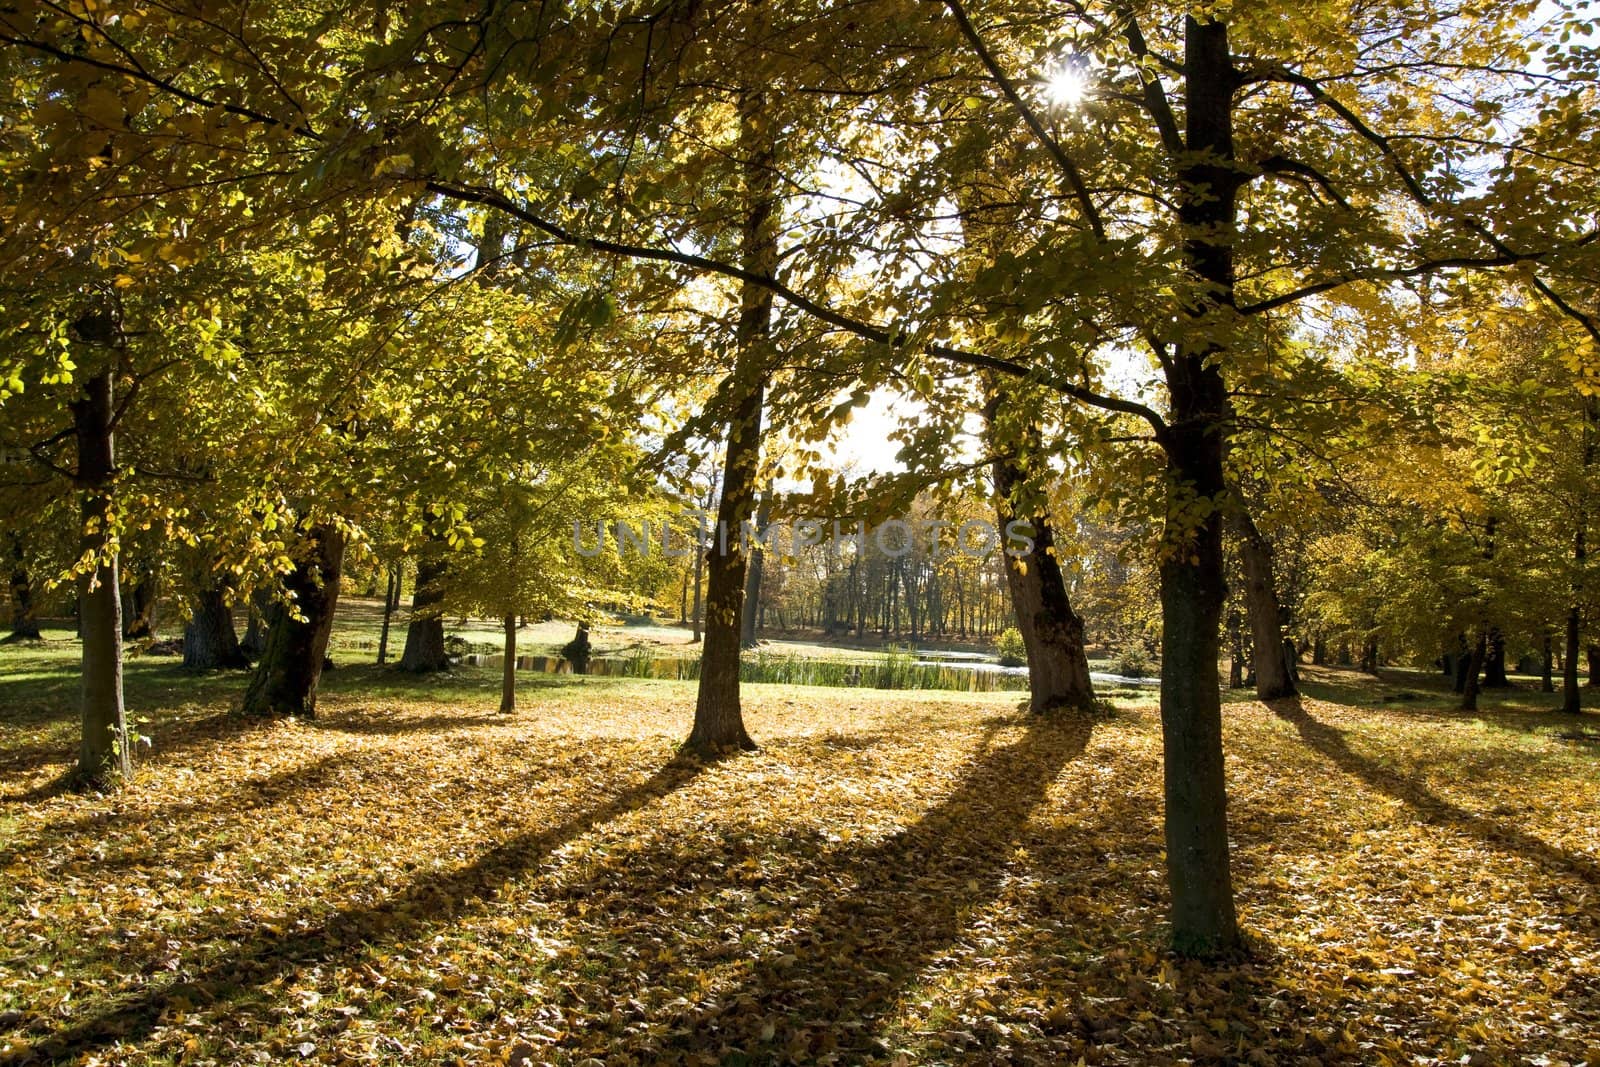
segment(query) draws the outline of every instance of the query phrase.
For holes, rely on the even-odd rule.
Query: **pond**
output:
[[[888,689],[925,689],[975,692],[1026,691],[1029,685],[1027,668],[1002,666],[979,653],[889,652],[871,661],[854,662],[787,655],[758,650],[741,658],[741,680],[747,682]],[[661,656],[642,649],[623,655],[597,656],[590,658],[588,673],[595,676],[674,680],[698,680],[701,660],[682,656]],[[562,674],[572,673],[570,663],[559,657],[539,655],[517,656],[517,670]],[[1159,678],[1134,678],[1094,671],[1090,675],[1098,687],[1147,688],[1159,686]],[[472,665],[499,668],[504,660],[499,653],[472,653],[463,658]]]

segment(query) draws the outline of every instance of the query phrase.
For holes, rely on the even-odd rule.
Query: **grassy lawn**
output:
[[[590,633],[595,655],[615,655],[642,649],[661,656],[698,656],[699,648],[689,626],[671,622],[597,623]],[[774,654],[851,662],[876,662],[887,648],[910,642],[909,638],[885,640],[873,630],[860,640],[849,634],[829,641],[814,632],[795,636],[764,635],[760,645]],[[344,595],[340,598],[330,651],[339,662],[374,659],[382,618],[382,600]],[[518,630],[519,653],[553,655],[575,635],[575,623],[567,620],[532,622]],[[488,644],[500,649],[504,635],[498,620],[446,618],[446,633],[476,644]],[[993,640],[973,641],[925,639],[914,642],[919,649],[939,649],[993,653]],[[407,615],[404,608],[394,616],[390,638],[391,659],[397,658],[404,646]],[[1109,659],[1094,659],[1095,670],[1109,665]]]
[[[1159,725],[1153,704],[1119,700],[1115,716],[1090,726],[1034,723],[1017,713],[1017,696],[747,686],[748,721],[761,751],[706,767],[675,759],[694,701],[690,683],[524,675],[520,714],[497,716],[497,672],[468,669],[425,680],[352,664],[330,674],[317,721],[255,725],[231,716],[243,676],[187,677],[168,659],[129,660],[129,706],[152,741],[132,789],[108,798],[51,791],[74,749],[75,641],[0,651],[0,1062],[165,1063],[753,1063],[1600,1062],[1600,746],[1533,692],[1489,695],[1479,715],[1455,713],[1430,676],[1315,672],[1306,698],[1269,707],[1236,696],[1226,708],[1236,880],[1254,957],[1218,968],[1178,962],[1164,951]]]

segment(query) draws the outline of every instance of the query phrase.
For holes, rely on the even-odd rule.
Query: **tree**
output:
[[[243,669],[249,667],[249,659],[239,644],[227,585],[223,578],[203,568],[194,578],[195,592],[191,599],[190,616],[183,633],[183,666],[190,670]]]
[[[442,612],[448,589],[448,569],[445,557],[446,547],[441,536],[434,535],[422,548],[417,562],[411,614],[399,668],[412,673],[425,673],[443,670],[448,667]]]
[[[0,18],[8,43],[37,63],[114,78],[201,118],[201,131],[172,156],[232,152],[253,164],[311,149],[319,155],[320,193],[391,204],[414,192],[502,211],[552,241],[587,253],[671,264],[769,291],[800,315],[858,338],[856,380],[919,379],[947,366],[1026,379],[1087,407],[1144,420],[1166,466],[1161,545],[1165,796],[1174,942],[1186,953],[1231,952],[1239,943],[1229,875],[1217,668],[1228,447],[1240,386],[1263,385],[1264,401],[1291,396],[1305,383],[1272,379],[1273,327],[1291,312],[1350,311],[1446,272],[1515,269],[1529,288],[1600,342],[1600,329],[1566,288],[1588,270],[1592,114],[1568,82],[1594,76],[1594,55],[1561,35],[1581,22],[1568,13],[1530,27],[1531,2],[1464,11],[1329,4],[1238,8],[1086,3],[1043,17],[1027,3],[944,4],[949,17],[932,22],[888,0],[873,9],[705,7],[560,15],[515,5],[464,23],[447,4],[413,4],[372,43],[370,10],[347,11],[339,32],[265,34],[257,49],[207,49],[206,20],[168,11],[134,31],[105,17]],[[785,86],[785,131],[804,125],[826,132],[827,154],[789,153],[788,188],[813,189],[817,158],[862,177],[862,195],[834,197],[844,208],[796,213],[798,235],[762,269],[717,245],[706,155],[682,147],[718,125],[715,96],[696,91],[759,73]],[[1007,155],[1030,202],[1011,255],[996,257],[980,284],[1018,297],[971,330],[965,279],[933,238],[958,182],[1014,136],[1029,149]],[[1062,62],[1079,114],[1058,122],[1042,114],[1040,88],[1010,73]],[[1149,393],[1119,393],[1104,374],[1112,354],[1139,349],[1159,375]],[[506,59],[530,43],[574,62],[532,67]],[[71,130],[78,115],[42,112],[45,138]],[[287,8],[269,13],[278,30],[305,28]],[[326,70],[346,72],[349,91],[328,89]],[[828,351],[809,369],[839,366]]]
[[[248,715],[263,718],[290,717],[314,718],[317,692],[331,634],[347,538],[346,531],[331,520],[304,526],[293,552],[293,568],[282,582],[287,600],[269,629],[262,657],[243,700],[243,711]]]
[[[29,561],[22,535],[15,530],[6,534],[10,547],[9,580],[12,613],[9,632],[4,641],[39,640],[41,636],[36,610],[35,584],[29,566]]]

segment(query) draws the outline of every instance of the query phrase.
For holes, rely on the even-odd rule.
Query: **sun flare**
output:
[[[1071,108],[1078,106],[1087,94],[1088,86],[1087,79],[1083,71],[1072,65],[1064,64],[1051,73],[1046,82],[1046,94],[1051,104],[1058,107]]]

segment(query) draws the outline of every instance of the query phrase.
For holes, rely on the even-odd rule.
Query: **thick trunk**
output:
[[[1030,710],[1035,714],[1047,714],[1060,709],[1091,712],[1095,698],[1084,646],[1084,623],[1072,608],[1054,544],[1054,531],[1047,516],[1035,513],[1030,519],[1034,544],[1023,556],[1006,558],[1006,578],[1018,625],[1024,643],[1029,670]],[[1003,530],[1015,518],[1014,499],[1024,477],[1014,461],[1000,458],[993,466],[999,526]],[[988,419],[992,428],[997,410],[991,402]]]
[[[742,525],[752,514],[760,459],[762,406],[773,301],[771,291],[748,282],[742,286],[740,315],[736,331],[736,360],[731,384],[738,401],[729,425],[717,529],[707,555],[708,584],[702,665],[693,726],[685,747],[704,754],[755,747],[744,726],[740,701],[740,648],[747,559],[739,544]],[[741,266],[762,276],[773,274],[777,265],[775,163],[774,129],[761,92],[746,91],[739,100],[740,152],[743,159],[745,211],[741,237]]]
[[[1295,695],[1296,686],[1283,635],[1280,604],[1276,591],[1271,545],[1260,532],[1250,515],[1241,507],[1237,514],[1240,556],[1246,576],[1245,600],[1253,638],[1253,670],[1257,697],[1263,701]]]
[[[259,660],[265,649],[268,631],[280,607],[273,599],[268,590],[262,589],[253,593],[249,599],[248,615],[245,633],[240,642],[242,651],[253,660]]]
[[[301,619],[294,618],[288,610],[280,610],[268,631],[262,657],[245,697],[243,709],[246,714],[262,717],[295,716],[309,718],[314,716],[318,688],[337,602],[345,539],[343,532],[333,525],[317,525],[307,532],[297,550],[296,566],[285,579],[285,586]]]
[[[1486,658],[1487,642],[1487,633],[1480,629],[1467,664],[1465,682],[1462,692],[1461,711],[1477,711],[1480,686],[1480,674]]]
[[[1235,949],[1239,942],[1229,862],[1221,711],[1217,675],[1220,624],[1225,593],[1220,521],[1211,516],[1197,530],[1171,529],[1170,536],[1187,540],[1186,552],[1173,555],[1160,567],[1163,619],[1161,683],[1168,875],[1172,897],[1171,918],[1175,948],[1187,954],[1208,955]],[[1197,433],[1187,446],[1174,449],[1172,478],[1221,492],[1220,444]]]
[[[157,602],[157,579],[154,567],[147,561],[143,561],[133,568],[132,580],[126,591],[128,602],[124,611],[123,632],[124,639],[132,640],[154,637],[155,613]]]
[[[504,639],[501,696],[499,710],[502,714],[515,712],[516,701],[515,692],[516,651],[517,645],[517,616],[513,613],[509,613],[503,617]]]
[[[1563,666],[1563,711],[1573,714],[1579,713],[1582,709],[1580,692],[1579,671],[1581,610],[1574,606],[1569,609],[1566,622],[1565,647]]]
[[[1506,688],[1511,685],[1507,674],[1504,635],[1497,626],[1489,631],[1486,655],[1484,661],[1484,677],[1482,683],[1482,688]]]
[[[1072,609],[1058,561],[1049,551],[1054,537],[1050,524],[1042,518],[1034,519],[1035,550],[1007,563],[1008,583],[1027,654],[1029,668],[1030,710],[1036,714],[1047,714],[1060,709],[1092,711],[1095,697],[1084,645],[1083,621]]]
[[[381,665],[386,663],[388,655],[388,646],[393,614],[398,602],[399,592],[399,575],[397,566],[391,566],[388,570],[381,627],[376,662]]]
[[[42,638],[37,618],[32,580],[27,567],[24,544],[21,536],[14,532],[9,537],[11,548],[11,565],[9,575],[9,583],[12,605],[12,613],[8,639],[13,641]]]
[[[232,612],[226,598],[226,591],[221,584],[213,581],[205,585],[193,598],[191,617],[184,631],[183,665],[188,670],[244,669],[251,666],[237,639]]]
[[[418,564],[411,616],[407,631],[406,641],[399,665],[400,669],[416,673],[424,673],[445,670],[449,665],[445,648],[442,609],[444,594],[445,567],[440,560],[426,556]]]
[[[72,405],[78,456],[77,481],[84,491],[81,507],[83,526],[82,552],[97,561],[80,582],[79,608],[82,637],[81,742],[76,776],[83,784],[112,787],[132,774],[126,726],[122,682],[122,620],[116,547],[108,532],[112,519],[111,485],[115,471],[113,431],[112,375],[107,370],[86,381],[83,396]]]

